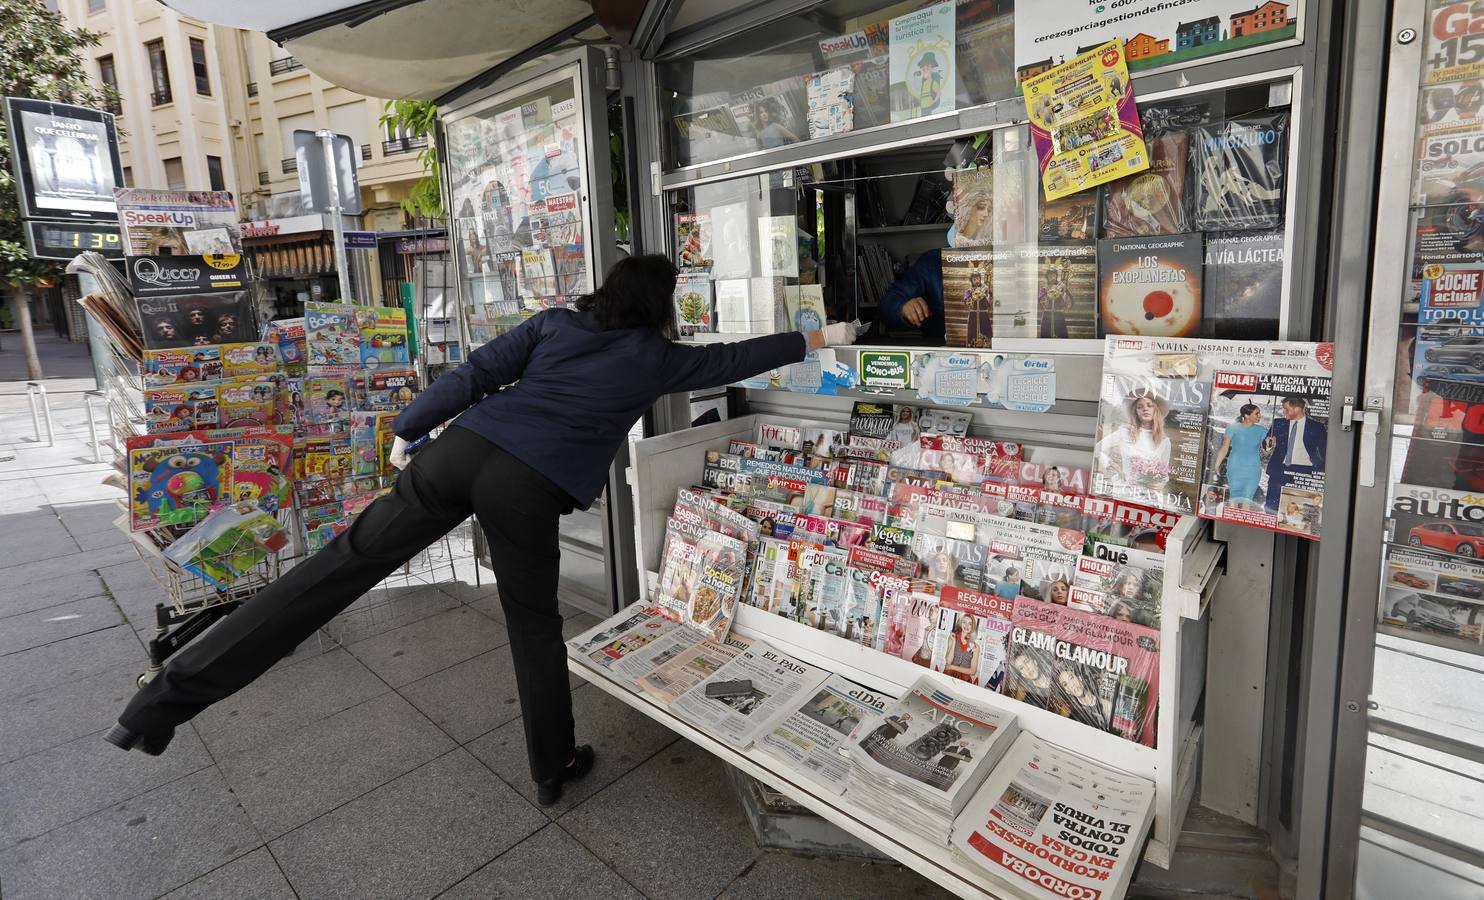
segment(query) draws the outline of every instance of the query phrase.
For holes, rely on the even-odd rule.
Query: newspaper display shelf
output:
[[[1015,713],[1026,730],[1119,769],[1150,779],[1156,786],[1154,822],[1146,859],[1168,868],[1181,825],[1194,795],[1203,728],[1195,717],[1205,678],[1208,601],[1220,580],[1225,546],[1212,538],[1209,522],[1187,515],[1168,536],[1161,636],[1160,676],[1156,747],[1149,748],[981,688],[970,688],[975,700]],[[634,494],[637,561],[646,598],[655,578],[666,522],[679,489],[700,482],[706,449],[724,449],[731,438],[752,434],[757,422],[792,423],[799,419],[760,413],[671,433],[634,443],[627,477]],[[948,882],[963,896],[984,896],[976,886],[985,879],[944,848],[936,847],[861,814],[847,799],[816,794],[798,786],[771,758],[754,752],[738,753],[700,735],[665,710],[575,663],[572,670],[661,722],[781,790],[880,849],[933,878],[954,871]],[[748,605],[739,605],[734,628],[745,637],[761,640],[791,655],[877,690],[900,694],[926,671],[920,667]]]

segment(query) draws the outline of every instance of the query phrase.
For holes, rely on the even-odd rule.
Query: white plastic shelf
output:
[[[1212,539],[1209,522],[1187,515],[1169,535],[1161,623],[1161,646],[1156,747],[1149,748],[985,689],[954,682],[956,688],[971,690],[974,700],[1002,708],[1019,716],[1024,727],[1045,739],[1154,782],[1156,789],[1154,824],[1145,859],[1167,869],[1195,789],[1202,729],[1193,717],[1204,686],[1207,624],[1204,614],[1219,579],[1226,545]],[[788,424],[798,420],[764,415],[753,415],[662,435],[633,444],[628,474],[635,505],[636,548],[643,596],[647,599],[658,563],[666,523],[679,489],[700,483],[706,449],[724,449],[731,438],[751,435],[758,421]],[[741,634],[764,641],[790,654],[874,689],[900,694],[925,672],[921,667],[747,605],[739,605],[736,627]],[[849,411],[843,410],[835,425],[844,429]]]

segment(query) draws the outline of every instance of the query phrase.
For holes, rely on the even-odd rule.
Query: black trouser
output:
[[[557,590],[559,575],[558,518],[573,508],[573,498],[546,478],[471,430],[452,426],[415,456],[390,493],[372,503],[343,535],[263,589],[176,656],[152,682],[139,691],[118,721],[135,732],[158,733],[189,720],[208,706],[245,687],[371,588],[473,513],[487,536],[509,635],[533,778],[539,781],[556,775],[573,757],[574,729]]]

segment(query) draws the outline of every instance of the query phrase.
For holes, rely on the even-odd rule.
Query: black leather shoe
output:
[[[174,736],[175,732],[173,728],[161,734],[146,734],[135,732],[120,724],[116,724],[105,736],[105,741],[123,750],[137,749],[148,755],[159,756],[165,751]]]
[[[573,762],[563,770],[559,776],[538,782],[537,801],[541,807],[550,807],[562,797],[564,783],[580,779],[591,771],[594,761],[594,751],[590,745],[582,745],[575,748]]]

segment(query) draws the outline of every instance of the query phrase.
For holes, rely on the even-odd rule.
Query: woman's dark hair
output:
[[[1236,422],[1240,423],[1253,412],[1260,409],[1257,405],[1250,403],[1245,403],[1240,407]]]
[[[578,310],[590,312],[602,330],[651,327],[670,340],[678,336],[674,313],[673,296],[677,278],[677,269],[665,255],[645,254],[622,259],[609,269],[601,285],[597,290],[578,299],[575,305]]]

